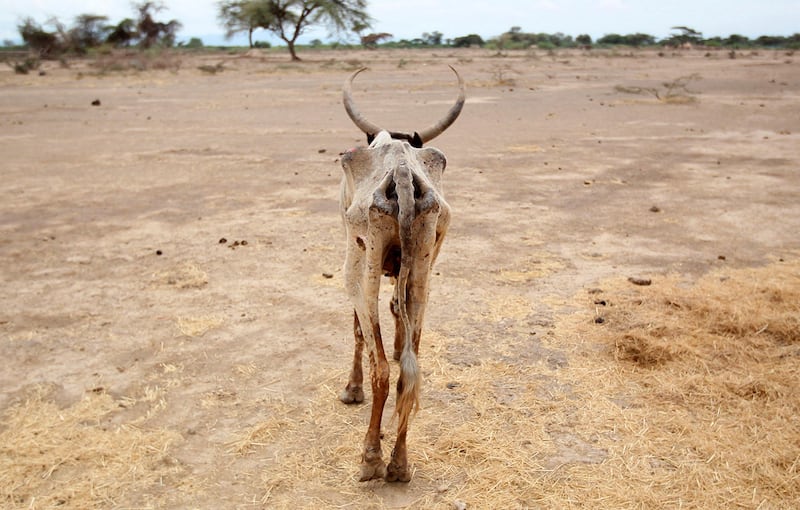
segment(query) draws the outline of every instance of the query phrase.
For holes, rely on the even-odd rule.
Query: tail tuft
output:
[[[407,348],[404,346],[400,361],[400,373],[397,384],[397,398],[396,413],[399,418],[399,426],[403,429],[407,427],[410,416],[416,412],[420,405],[420,394],[421,378],[417,361],[417,357],[412,348]]]

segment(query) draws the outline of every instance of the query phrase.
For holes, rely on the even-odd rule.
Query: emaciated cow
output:
[[[341,158],[344,174],[341,187],[341,210],[345,224],[347,249],[344,270],[346,289],[355,309],[354,320],[355,349],[352,369],[347,386],[339,396],[344,403],[363,402],[362,350],[366,343],[369,360],[373,401],[360,469],[360,481],[384,478],[388,481],[410,481],[407,461],[406,436],[410,414],[418,407],[421,378],[417,362],[423,318],[428,295],[431,268],[440,250],[450,219],[450,209],[442,194],[441,180],[446,164],[445,156],[438,149],[421,147],[446,130],[459,116],[465,100],[465,84],[455,69],[451,68],[458,78],[459,91],[456,103],[440,121],[419,133],[409,134],[389,132],[370,122],[359,113],[353,101],[351,91],[353,79],[364,69],[355,72],[346,80],[343,90],[344,106],[350,118],[367,136],[369,147],[350,150]],[[385,357],[379,321],[378,300],[380,281],[383,275],[389,276],[395,283],[390,309],[395,318],[394,360],[399,361],[400,372],[397,384],[396,415],[398,419],[397,439],[388,468],[382,459],[380,430],[384,406],[389,390],[389,365]]]

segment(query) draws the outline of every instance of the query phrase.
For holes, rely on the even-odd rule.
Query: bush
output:
[[[474,34],[470,34],[462,37],[458,37],[453,40],[453,47],[467,47],[476,46],[483,47],[485,43],[481,36]]]
[[[21,62],[9,62],[8,65],[12,67],[17,74],[28,74],[32,70],[38,69],[40,66],[40,62],[38,58],[30,57]]]
[[[199,49],[204,47],[204,45],[201,38],[192,37],[185,45],[185,47],[191,49]]]

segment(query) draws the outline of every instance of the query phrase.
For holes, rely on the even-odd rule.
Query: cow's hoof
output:
[[[411,476],[407,465],[400,466],[393,461],[388,466],[386,475],[385,480],[388,482],[401,482],[406,483],[411,480]]]
[[[380,459],[376,459],[369,462],[363,462],[360,466],[360,476],[359,481],[363,482],[376,479],[384,479],[387,477],[385,463]]]
[[[360,403],[364,401],[364,395],[363,388],[359,386],[355,387],[348,385],[339,395],[339,399],[346,404],[355,404]]]

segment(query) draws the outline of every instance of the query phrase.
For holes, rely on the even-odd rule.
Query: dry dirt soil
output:
[[[719,267],[748,268],[797,257],[800,241],[800,59],[785,52],[647,52],[380,51],[304,53],[305,62],[290,64],[285,53],[185,54],[128,68],[130,59],[43,64],[44,74],[18,75],[0,68],[0,403],[6,442],[0,456],[33,466],[17,476],[3,475],[5,507],[67,506],[108,508],[381,507],[474,505],[467,489],[482,477],[480,471],[445,467],[469,459],[469,448],[502,440],[505,430],[477,431],[468,446],[439,448],[448,421],[481,414],[469,400],[469,370],[492,365],[510,385],[491,388],[494,410],[511,405],[519,388],[566,396],[570,388],[553,384],[555,374],[579,362],[555,342],[543,343],[559,319],[584,305],[575,299],[606,280],[677,275],[689,282]],[[364,65],[353,92],[360,109],[374,122],[400,132],[424,128],[445,112],[457,94],[450,63],[466,78],[468,99],[460,119],[433,144],[449,157],[444,190],[453,211],[451,228],[436,267],[421,350],[424,401],[408,437],[414,477],[408,485],[358,484],[357,467],[370,404],[347,408],[336,400],[352,355],[352,311],[342,288],[343,232],[338,210],[339,153],[365,142],[342,110],[341,85],[350,72]],[[603,460],[605,450],[569,433],[569,424],[543,424],[534,440],[524,444],[543,473]],[[71,424],[89,437],[53,462],[45,457],[63,423],[81,402],[102,402],[103,410]],[[32,453],[15,452],[12,426],[25,404],[44,428]],[[159,443],[149,451],[120,459],[118,442]],[[112,460],[128,467],[101,484],[95,479]],[[515,506],[536,506],[520,487]],[[392,338],[387,303],[382,304],[387,338]],[[564,396],[550,406],[581,406]],[[391,440],[391,396],[384,424]]]

